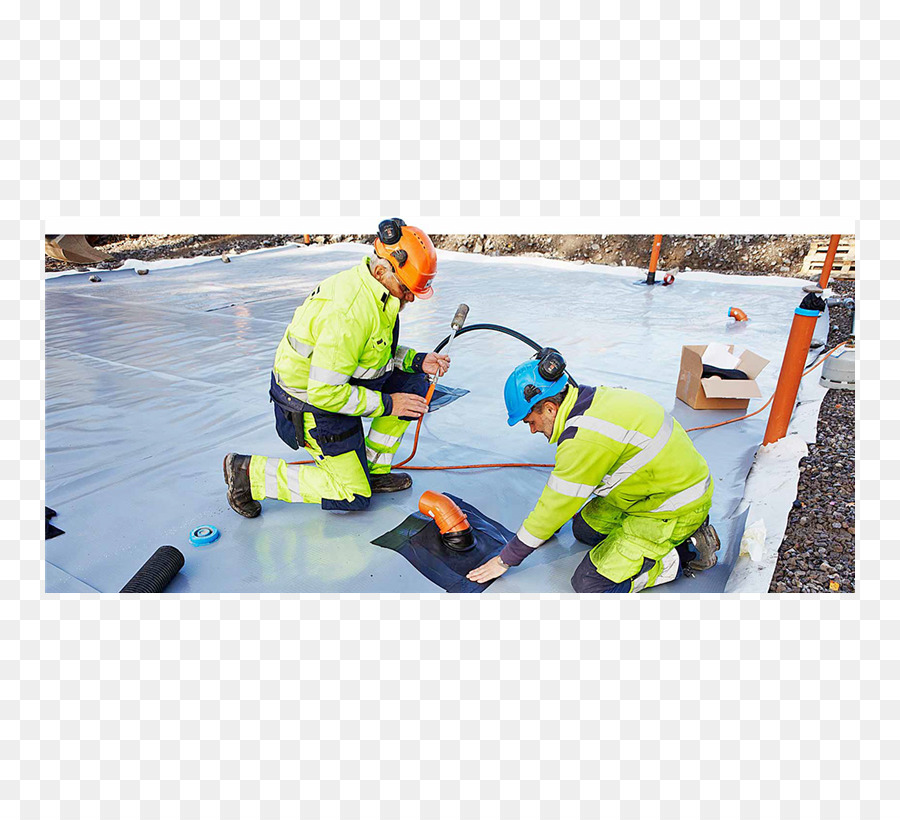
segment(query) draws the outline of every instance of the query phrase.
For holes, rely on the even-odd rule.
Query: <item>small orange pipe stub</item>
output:
[[[744,321],[748,321],[748,317],[746,313],[739,308],[734,307],[730,307],[728,312],[728,316],[740,322]]]
[[[434,519],[442,535],[470,528],[467,518],[458,505],[445,495],[431,491],[426,491],[421,496],[418,504],[420,512]]]
[[[651,257],[649,268],[649,273],[656,273],[657,267],[663,235],[654,235],[654,241],[653,241]]]

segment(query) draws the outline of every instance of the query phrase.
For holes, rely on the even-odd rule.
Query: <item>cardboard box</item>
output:
[[[757,377],[767,365],[769,361],[748,350],[741,355],[737,368],[749,376],[749,380],[726,380],[715,377],[702,379],[703,368],[702,357],[708,345],[687,345],[682,347],[682,355],[676,393],[676,397],[695,409],[725,409],[744,410],[748,407],[750,398],[761,398],[761,393],[756,381]],[[729,345],[728,349],[730,353],[734,353],[734,345]]]

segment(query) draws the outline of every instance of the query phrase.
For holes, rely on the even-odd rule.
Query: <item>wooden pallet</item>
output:
[[[831,276],[838,279],[856,279],[855,256],[855,238],[843,239],[839,242],[832,269]],[[810,276],[819,274],[822,270],[829,246],[829,242],[813,242],[803,264],[801,274]]]

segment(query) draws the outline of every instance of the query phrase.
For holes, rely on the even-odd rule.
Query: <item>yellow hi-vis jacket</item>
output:
[[[411,373],[416,351],[396,345],[396,325],[401,302],[370,274],[369,257],[365,257],[360,264],[324,280],[297,309],[277,349],[273,371],[276,382],[289,395],[320,409],[344,415],[378,417],[385,413],[385,405],[380,391],[355,383],[387,376],[395,367]]]
[[[708,466],[683,429],[655,400],[639,392],[621,388],[570,386],[557,415],[550,442],[558,444],[555,466],[536,505],[517,532],[517,539],[531,549],[541,546],[590,499],[596,497],[632,516],[653,519],[674,519],[689,513],[697,506],[708,505],[712,484]],[[656,550],[649,539],[641,548],[648,558],[658,559],[672,548],[663,538]]]

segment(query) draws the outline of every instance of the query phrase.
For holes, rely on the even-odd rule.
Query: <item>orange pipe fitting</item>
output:
[[[728,312],[728,316],[740,322],[749,320],[747,314],[739,308],[734,307],[730,307]]]
[[[467,518],[458,505],[445,495],[426,490],[421,496],[418,504],[420,512],[434,519],[442,535],[452,532],[471,529]]]

